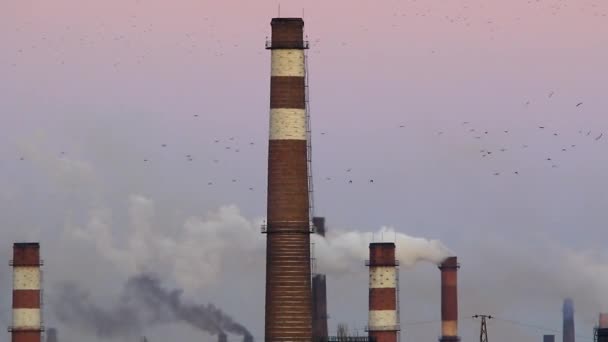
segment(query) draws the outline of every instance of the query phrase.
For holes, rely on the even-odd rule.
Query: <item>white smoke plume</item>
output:
[[[383,227],[375,233],[367,232],[343,232],[330,230],[324,237],[315,234],[312,238],[314,245],[314,256],[318,261],[318,271],[330,274],[349,273],[360,272],[364,261],[369,258],[369,243],[375,241],[396,242],[396,258],[403,266],[411,266],[420,261],[424,261],[438,264],[451,254],[450,250],[440,241],[410,236],[397,231],[392,227]]]

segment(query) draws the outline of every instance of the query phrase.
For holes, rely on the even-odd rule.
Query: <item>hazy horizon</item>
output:
[[[363,239],[385,226],[412,237],[438,240],[457,255],[462,266],[459,275],[460,332],[463,341],[479,338],[479,322],[469,318],[474,314],[492,314],[498,318],[489,322],[489,338],[536,342],[553,329],[560,340],[562,300],[573,298],[578,342],[590,341],[599,311],[608,311],[608,255],[605,249],[608,191],[602,178],[607,174],[608,98],[605,94],[608,26],[608,3],[592,0],[514,0],[509,2],[470,0],[448,3],[436,0],[300,2],[280,1],[281,16],[304,16],[308,49],[315,215],[326,217],[328,232],[358,232]],[[183,298],[199,304],[213,303],[262,340],[264,329],[264,239],[259,226],[266,214],[266,182],[270,73],[270,54],[264,47],[272,17],[277,16],[279,2],[143,1],[8,1],[0,3],[0,114],[0,227],[0,260],[10,260],[13,241],[40,240],[44,263],[45,326],[58,328],[60,341],[102,341],[81,323],[60,321],[54,303],[67,284],[89,294],[91,302],[108,311],[118,302],[127,280],[147,272],[158,274],[166,288],[184,290]],[[401,341],[436,339],[440,334],[439,272],[433,262],[420,262],[400,270]],[[367,268],[346,252],[340,258],[328,253],[318,269],[327,271],[329,326],[332,333],[341,321],[362,333],[367,321]],[[173,339],[217,340],[183,323],[140,328],[152,342]],[[0,325],[10,325],[11,270],[7,263],[0,273]],[[133,341],[131,336],[113,340]]]

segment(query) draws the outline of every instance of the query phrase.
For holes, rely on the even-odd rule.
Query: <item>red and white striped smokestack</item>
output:
[[[304,21],[300,18],[273,18],[271,22],[272,30],[272,40],[266,43],[266,47],[271,50],[270,123],[268,171],[267,225],[265,230],[267,237],[266,296],[265,319],[265,341],[312,341],[311,265],[310,254],[310,211],[309,206],[307,118],[305,95],[305,58],[304,49],[308,48],[303,38]]]
[[[368,262],[370,279],[369,284],[369,319],[367,329],[370,337],[375,339],[376,342],[397,342],[400,328],[399,321],[397,296],[398,282],[398,278],[397,269],[398,263],[395,258],[395,243],[371,243],[369,247],[370,249],[370,258]]]
[[[38,243],[15,243],[13,247],[13,259],[11,263],[13,267],[13,310],[12,315],[13,320],[10,329],[12,333],[12,342],[41,342],[42,325],[41,312],[41,263]]]
[[[438,266],[441,271],[441,307],[442,329],[440,341],[444,342],[459,341],[460,339],[458,335],[458,319],[457,286],[457,271],[460,266],[457,261],[457,257],[453,256],[446,259]]]

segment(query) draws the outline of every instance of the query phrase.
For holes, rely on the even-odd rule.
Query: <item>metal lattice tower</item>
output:
[[[490,315],[481,315],[477,314],[472,316],[472,318],[479,318],[481,319],[480,338],[480,342],[488,342],[487,329],[486,319],[491,319],[494,317]]]

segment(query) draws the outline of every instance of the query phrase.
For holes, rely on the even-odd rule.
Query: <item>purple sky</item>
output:
[[[608,3],[597,0],[440,1],[436,0],[378,1],[307,1],[304,11],[305,27],[312,48],[308,51],[316,214],[326,216],[329,229],[371,231],[390,224],[403,233],[442,240],[461,260],[461,328],[464,340],[475,338],[478,324],[464,318],[480,311],[560,330],[560,303],[565,295],[574,297],[580,335],[589,336],[598,311],[608,309],[608,302],[590,290],[608,286],[608,256],[605,251],[608,191],[606,187],[608,135],[606,86],[608,51]],[[224,205],[236,205],[244,217],[252,222],[265,215],[266,160],[268,130],[270,55],[263,47],[279,2],[138,0],[134,1],[0,1],[0,171],[0,221],[2,242],[0,259],[10,259],[11,240],[39,239],[47,256],[48,287],[61,283],[51,264],[73,260],[59,249],[70,224],[84,226],[99,209],[112,217],[111,230],[119,237],[129,224],[129,196],[140,195],[154,202],[156,225],[179,231],[189,217],[202,217]],[[440,325],[405,323],[438,320],[439,273],[430,265],[401,271],[401,299],[404,340],[437,338]],[[243,310],[229,292],[234,291],[242,299],[262,296],[263,259],[259,270],[247,276],[228,271],[215,284],[190,292],[202,301],[212,300],[248,326],[259,339],[263,332],[263,309],[257,297]],[[329,279],[331,327],[342,321],[362,327],[366,319],[366,269],[361,267],[362,277]],[[89,290],[111,298],[123,274],[108,263]],[[494,322],[495,335],[539,342],[542,331]],[[295,1],[281,1],[281,16],[301,16],[303,4]],[[201,336],[177,327],[165,336]],[[104,258],[100,255],[82,258],[91,267]],[[5,289],[11,284],[7,267],[0,277]],[[560,266],[581,272],[564,276]],[[343,290],[354,278],[361,281],[350,290]],[[10,317],[7,310],[0,310],[3,325]],[[542,282],[558,279],[568,286]],[[87,254],[76,249],[68,256]],[[56,324],[49,308],[49,324]]]

